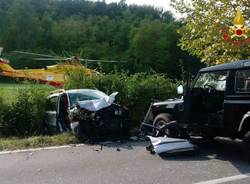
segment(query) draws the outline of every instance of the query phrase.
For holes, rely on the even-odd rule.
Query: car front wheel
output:
[[[167,135],[169,137],[174,137],[174,138],[178,137],[178,131],[177,124],[172,122],[171,122],[173,118],[172,117],[170,114],[166,113],[162,113],[162,114],[157,115],[155,119],[154,120],[153,124],[156,129],[154,131],[154,136],[158,137],[161,136]]]
[[[63,132],[63,130],[62,125],[60,121],[57,121],[56,124],[57,133],[60,134],[64,133]]]

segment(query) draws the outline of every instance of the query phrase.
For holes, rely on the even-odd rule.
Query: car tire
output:
[[[62,125],[60,121],[56,121],[56,128],[57,134],[62,134],[63,132],[63,130]]]
[[[80,123],[75,129],[75,134],[77,138],[79,141],[79,142],[83,142],[87,139],[86,138],[83,133],[82,126],[80,126]]]
[[[157,115],[153,123],[154,127],[156,127],[162,129],[165,127],[167,129],[163,130],[166,133],[161,132],[158,130],[154,130],[154,136],[158,137],[161,136],[168,135],[166,136],[175,138],[178,137],[178,133],[177,124],[175,123],[170,123],[172,120],[173,119],[171,115],[167,113],[164,113]]]
[[[80,142],[84,142],[87,139],[94,139],[96,135],[99,135],[91,125],[90,122],[86,121],[80,121],[78,127],[77,126],[77,131],[76,135],[78,139]]]
[[[45,121],[43,124],[42,131],[42,135],[53,135],[57,133],[57,131],[53,130]]]
[[[248,131],[245,135],[243,141],[243,150],[247,160],[250,162],[250,131]]]

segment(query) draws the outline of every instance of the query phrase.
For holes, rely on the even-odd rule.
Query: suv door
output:
[[[232,92],[228,95],[226,96],[224,105],[225,107],[225,116],[224,114],[225,120],[225,125],[228,130],[234,133],[237,133],[241,121],[245,113],[247,113],[250,109],[250,69],[245,69],[241,70],[233,71],[232,80],[230,83],[232,83]]]
[[[200,73],[190,93],[189,98],[189,104],[184,104],[186,105],[185,109],[189,110],[189,119],[190,123],[193,127],[198,126],[202,128],[223,128],[223,105],[226,89],[227,80],[228,76],[228,71],[217,71],[215,72],[208,72]]]

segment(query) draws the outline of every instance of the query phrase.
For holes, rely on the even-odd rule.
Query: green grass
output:
[[[0,83],[0,94],[6,104],[10,104],[15,101],[19,90],[26,88],[33,87],[38,87],[47,90],[51,90],[55,89],[54,87],[46,85],[38,84],[33,84],[27,83],[23,82],[25,83]]]
[[[8,151],[22,149],[37,148],[53,146],[58,146],[70,144],[75,144],[79,143],[75,136],[73,134],[67,133],[65,134],[64,134],[53,136],[38,136],[26,138],[18,138],[14,137],[10,138],[0,138],[0,151]]]
[[[10,103],[15,100],[17,94],[17,90],[21,87],[20,86],[19,84],[12,84],[0,83],[0,93],[3,98],[4,102],[6,103]]]
[[[36,148],[52,146],[57,146],[69,144],[74,144],[78,143],[78,142],[74,135],[70,134],[61,134],[63,135],[49,136],[37,136],[26,138],[10,137],[4,138],[0,138],[0,151],[8,150],[25,149],[32,148]],[[18,92],[23,89],[31,89],[34,87],[45,91],[50,91],[56,89],[52,87],[47,85],[35,84],[25,82],[19,83],[6,83],[0,82],[0,95],[2,98],[4,103],[8,105],[11,105],[17,98]]]

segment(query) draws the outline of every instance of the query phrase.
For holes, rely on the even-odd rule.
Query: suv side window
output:
[[[250,94],[250,69],[246,70],[241,70],[236,72],[235,87],[235,91],[240,93],[241,92],[249,92]]]
[[[227,71],[220,71],[222,72],[217,72],[201,73],[194,86],[194,88],[205,88],[206,85],[208,85],[212,87],[218,91],[226,91],[226,84],[228,73]]]

